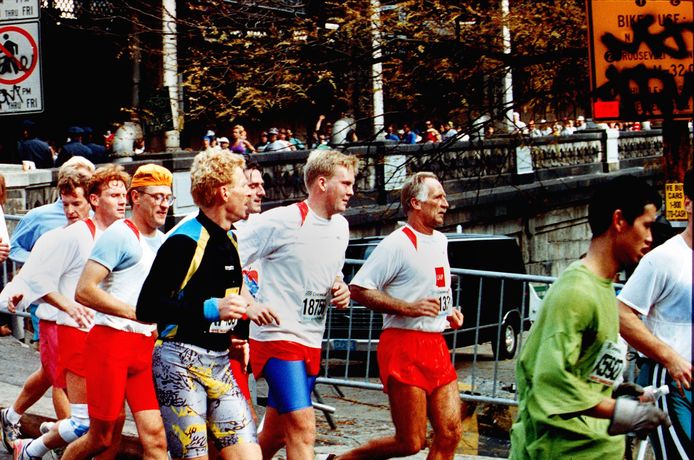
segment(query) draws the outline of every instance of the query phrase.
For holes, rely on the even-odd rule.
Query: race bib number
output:
[[[210,333],[223,334],[228,332],[234,329],[238,322],[238,319],[232,319],[230,320],[221,320],[213,323],[209,326],[208,331]],[[225,292],[225,297],[231,294],[239,294],[239,288],[228,288]]]
[[[625,367],[626,345],[609,341],[605,341],[597,357],[589,378],[592,381],[608,386],[612,386],[617,379],[622,375]]]
[[[439,302],[439,316],[450,316],[452,313],[453,304],[452,297],[452,292],[450,288],[439,288],[432,291],[431,296],[437,298]]]
[[[329,292],[321,293],[307,290],[302,301],[301,317],[301,321],[304,322],[318,321],[322,320],[325,314],[328,302]]]

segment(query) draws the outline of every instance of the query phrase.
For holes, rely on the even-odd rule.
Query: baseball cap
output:
[[[69,135],[75,135],[84,134],[84,130],[80,127],[78,126],[71,126],[73,127],[69,127],[67,131]]]
[[[220,144],[223,143],[230,143],[229,139],[226,137],[219,137],[217,139]]]
[[[273,135],[279,134],[279,130],[277,128],[273,127],[268,130],[268,134],[271,135],[275,134]]]
[[[145,164],[137,169],[133,177],[130,185],[130,189],[147,186],[171,186],[173,178],[172,174],[168,169],[156,164]]]

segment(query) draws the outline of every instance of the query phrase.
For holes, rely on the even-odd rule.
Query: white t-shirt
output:
[[[101,283],[101,287],[115,297],[135,308],[141,288],[149,272],[157,251],[165,239],[164,234],[157,230],[155,235],[151,237],[146,237],[133,229],[131,221],[119,220],[110,226],[92,249],[89,259],[98,263],[108,269],[109,273]],[[94,323],[127,332],[131,332],[150,336],[156,329],[156,325],[144,323],[96,311]]]
[[[692,252],[681,235],[676,235],[644,256],[618,296],[621,301],[645,317],[644,322],[647,328],[657,337],[669,345],[686,360],[691,361],[692,331]]]
[[[280,325],[273,324],[261,326],[251,323],[250,337],[259,341],[287,340],[310,347],[320,348],[324,331],[326,315],[330,300],[331,288],[337,277],[341,279],[349,233],[347,220],[341,215],[334,215],[329,219],[322,218],[306,207],[307,213],[303,221],[301,207],[297,204],[276,208],[263,213],[237,230],[239,250],[243,267],[262,259],[262,278],[256,298],[259,302],[273,308],[280,318]]]
[[[36,242],[26,261],[16,276],[5,287],[0,294],[0,305],[6,307],[8,299],[12,296],[18,294],[22,294],[24,296],[17,306],[18,310],[26,310],[32,302],[28,299],[38,299],[44,295],[33,290],[32,286],[43,292],[43,289],[30,281],[37,276],[41,276],[41,272],[46,269],[44,258],[49,255],[53,250],[57,233],[62,231],[65,227],[60,227],[51,230],[43,234]],[[36,314],[40,319],[48,321],[56,321],[58,313],[58,309],[45,302],[40,302],[36,311]]]
[[[410,302],[427,297],[436,297],[440,303],[440,314],[436,317],[410,317],[384,313],[383,329],[396,328],[429,332],[442,332],[449,325],[446,317],[452,315],[452,299],[450,267],[447,254],[447,237],[436,230],[430,235],[423,234],[406,225],[390,234],[380,242],[350,283],[366,289],[373,289],[381,291],[392,297]]]
[[[25,278],[28,291],[24,293],[24,301],[32,303],[49,293],[57,291],[70,300],[74,300],[76,288],[88,256],[95,242],[103,233],[90,221],[91,226],[87,224],[87,220],[83,220],[61,229],[57,229],[46,242],[46,247],[37,254],[39,257],[35,271],[31,271],[33,276]],[[57,324],[78,328],[77,323],[66,313],[59,310],[56,319]],[[36,247],[32,250],[32,254],[36,251]]]

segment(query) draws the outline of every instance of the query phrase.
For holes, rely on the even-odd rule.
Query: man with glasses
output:
[[[65,460],[90,458],[108,449],[119,434],[121,427],[117,422],[126,399],[131,410],[143,449],[143,457],[150,459],[167,459],[165,433],[152,378],[152,352],[156,336],[156,325],[137,321],[135,308],[140,290],[164,237],[158,228],[164,224],[168,210],[174,199],[171,192],[172,174],[164,167],[152,163],[137,168],[127,195],[132,207],[132,217],[117,222],[107,229],[92,250],[78,284],[75,297],[79,302],[90,306],[96,311],[94,325],[87,338],[87,346],[98,358],[86,362],[90,427],[87,435],[68,447],[63,456]]]

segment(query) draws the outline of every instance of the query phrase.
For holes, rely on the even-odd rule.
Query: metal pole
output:
[[[507,127],[507,132],[512,132],[515,128],[512,115],[513,109],[513,81],[511,68],[507,65],[504,70],[504,74],[502,86],[502,97],[504,120]],[[510,30],[508,26],[508,18],[510,13],[509,0],[501,0],[502,16],[502,35],[503,53],[507,55],[511,54],[512,50]]]
[[[374,136],[376,140],[385,140],[384,125],[384,110],[383,95],[382,66],[381,62],[382,54],[381,22],[380,13],[380,0],[370,0],[371,10],[372,60],[373,58],[372,69],[373,101],[373,122]]]
[[[177,47],[176,0],[162,0],[162,35],[163,45],[162,49],[163,53],[163,84],[168,90],[171,111],[173,123],[173,129],[165,133],[165,145],[167,151],[174,151],[180,149],[180,133],[183,117],[179,107],[179,90],[177,74]]]

